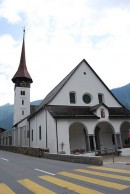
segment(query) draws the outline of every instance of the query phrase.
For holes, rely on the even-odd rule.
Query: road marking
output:
[[[46,171],[45,171],[38,169],[34,169],[37,171],[39,171],[50,175],[54,176],[57,175]]]
[[[88,170],[80,169],[75,169],[74,171],[85,173],[99,176],[111,178],[120,180],[129,181],[130,181],[130,177],[126,176],[122,176],[111,174],[99,172],[92,171]]]
[[[1,158],[2,160],[9,161],[9,160],[5,158]]]
[[[18,180],[17,182],[21,184],[25,187],[29,189],[31,191],[36,194],[45,194],[43,193],[48,194],[56,194],[56,193],[38,184],[28,179],[24,179],[22,180]]]
[[[0,183],[0,194],[15,194],[6,184],[2,183]]]
[[[72,178],[79,180],[80,180],[94,184],[100,185],[102,186],[111,188],[119,190],[123,190],[128,188],[129,186],[123,184],[113,183],[115,182],[105,181],[100,179],[92,178],[84,176],[71,173],[67,172],[62,172],[58,173],[58,174]]]
[[[130,174],[130,170],[119,169],[111,168],[107,167],[109,168],[105,167],[91,166],[86,168],[89,168],[98,170],[107,171],[116,172],[121,173]]]
[[[38,178],[40,178],[44,180],[52,183],[59,186],[70,190],[76,192],[80,194],[88,194],[86,193],[93,194],[102,194],[102,193],[89,188],[85,187],[75,184],[59,179],[54,177],[45,175],[46,176],[41,176]]]

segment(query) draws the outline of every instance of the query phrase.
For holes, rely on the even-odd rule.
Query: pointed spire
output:
[[[19,77],[21,80],[21,78],[25,78],[27,80],[31,83],[33,82],[31,77],[27,69],[26,63],[25,48],[25,39],[24,41],[25,37],[25,27],[23,30],[23,41],[21,54],[20,63],[17,71],[13,77],[12,80],[15,84],[18,79],[19,81]]]

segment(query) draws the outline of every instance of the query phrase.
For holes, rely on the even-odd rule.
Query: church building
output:
[[[32,112],[30,110],[30,86],[33,81],[27,69],[25,53],[25,41],[23,35],[23,42],[19,67],[12,80],[14,84],[14,125],[12,131],[12,145],[15,146],[42,148],[48,148],[50,153],[59,153],[64,151],[66,154],[70,154],[77,150],[84,150],[87,152],[91,152],[96,150],[115,149],[126,147],[128,143],[128,130],[130,127],[130,111],[125,108],[115,97],[106,85],[87,62],[84,58],[59,84],[44,98],[39,107]],[[43,89],[45,84],[43,83]]]

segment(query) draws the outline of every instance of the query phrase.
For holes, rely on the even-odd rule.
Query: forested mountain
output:
[[[9,103],[7,104],[6,104],[2,106],[0,106],[0,127],[6,129],[6,130],[10,130],[12,128],[13,124],[13,105],[10,105]],[[31,106],[32,105],[38,106],[41,102],[43,100],[39,100],[31,102]]]
[[[130,110],[130,83],[122,87],[116,88],[111,90],[112,92],[116,97],[126,108]]]
[[[6,130],[10,130],[12,128],[13,124],[13,105],[8,104],[4,104],[6,105],[0,106],[0,127],[6,129]],[[128,84],[122,87],[116,88],[111,90],[112,92],[115,96],[126,108],[130,110],[130,84]],[[39,100],[31,102],[31,105],[38,105],[40,104],[42,100]]]

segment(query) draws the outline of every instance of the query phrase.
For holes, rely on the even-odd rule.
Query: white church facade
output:
[[[12,80],[15,85],[14,104],[14,125],[12,131],[12,145],[15,146],[42,148],[48,148],[50,153],[58,153],[62,151],[69,154],[76,150],[85,150],[86,152],[90,152],[98,150],[111,149],[115,149],[127,147],[128,143],[128,130],[130,127],[130,111],[125,108],[115,97],[109,89],[84,58],[59,84],[44,98],[39,107],[32,113],[30,111],[30,87],[32,82],[32,79],[28,72],[26,64],[25,52],[24,37],[23,42],[20,64],[17,71]]]

